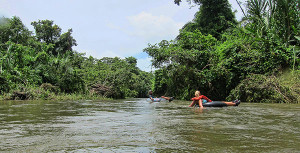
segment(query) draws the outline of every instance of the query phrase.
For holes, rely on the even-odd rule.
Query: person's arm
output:
[[[210,100],[210,99],[203,95],[203,97],[202,98],[206,100],[208,101],[206,102],[212,102],[212,100]]]
[[[149,97],[151,100],[151,101],[155,101],[154,100],[150,94]]]
[[[195,100],[193,100],[193,101],[189,106],[189,107],[193,107],[195,104]]]
[[[200,108],[203,108],[202,102],[202,98],[201,100],[200,98],[199,103]]]

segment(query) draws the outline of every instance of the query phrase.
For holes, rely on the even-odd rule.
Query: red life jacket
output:
[[[202,96],[192,98],[192,100],[200,101],[198,100],[203,99],[204,99],[208,101],[208,102],[212,102],[212,100],[211,100],[205,96],[204,95],[200,95]]]

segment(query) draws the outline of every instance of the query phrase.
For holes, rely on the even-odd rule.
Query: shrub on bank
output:
[[[47,83],[48,84],[43,84],[39,87],[32,86],[20,87],[19,88],[8,93],[6,93],[0,96],[0,100],[78,100],[87,99],[91,100],[102,99],[108,99],[100,95],[89,92],[85,93],[70,93],[72,94],[58,92],[57,88],[51,84]]]
[[[279,103],[300,103],[300,79],[299,81],[300,75],[300,71],[292,71],[294,72],[289,72],[282,74],[279,76],[273,76],[275,75],[267,76],[258,74],[254,74],[250,75],[245,79],[233,90],[231,92],[227,99],[239,99],[244,102],[256,102]]]

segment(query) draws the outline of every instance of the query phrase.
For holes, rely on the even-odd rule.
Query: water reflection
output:
[[[242,104],[238,107],[215,108],[197,109],[188,107],[188,102],[182,101],[177,101],[170,103],[149,103],[144,99],[125,99],[127,100],[104,101],[86,101],[64,102],[34,101],[9,101],[0,103],[0,151],[19,152],[138,152],[296,152],[300,150],[300,135],[299,131],[300,123],[300,105],[255,104]]]

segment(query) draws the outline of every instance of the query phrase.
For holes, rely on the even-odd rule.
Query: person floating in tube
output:
[[[149,97],[153,103],[153,101],[155,100],[153,99],[158,97],[154,97],[153,94],[152,90],[149,90],[148,95],[149,93]],[[172,97],[168,97],[163,96],[159,97],[167,100],[170,102],[174,100],[174,98]]]
[[[212,100],[211,100],[205,96],[203,95],[201,95],[200,91],[196,91],[195,93],[195,97],[191,99],[194,101],[188,106],[191,107],[192,107],[196,105],[199,105],[200,108],[203,108],[203,104],[208,102],[212,102]],[[231,102],[221,101],[226,104],[228,105],[226,106],[238,106],[240,104],[240,100],[236,100]]]

